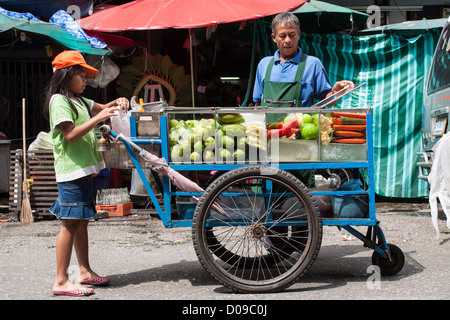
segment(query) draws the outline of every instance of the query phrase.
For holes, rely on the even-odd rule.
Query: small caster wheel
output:
[[[398,247],[392,244],[388,244],[390,256],[390,259],[382,257],[377,251],[374,251],[372,257],[372,264],[380,267],[381,274],[384,276],[392,276],[397,274],[403,267],[405,262],[405,258],[402,250]]]

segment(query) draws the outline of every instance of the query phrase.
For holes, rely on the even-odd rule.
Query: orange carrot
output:
[[[366,139],[364,138],[333,138],[332,143],[338,143],[355,144],[362,144],[366,142]]]
[[[338,117],[346,117],[355,118],[364,119],[366,118],[366,114],[364,113],[356,113],[342,112],[338,112],[334,111],[333,114],[333,116]]]
[[[333,132],[333,135],[338,137],[353,138],[364,138],[365,136],[365,132],[347,131],[346,131],[337,130]]]
[[[333,126],[334,130],[352,131],[365,131],[366,129],[366,125],[336,125],[336,124]]]
[[[334,124],[338,124],[338,125],[342,124],[342,121],[340,117],[332,117],[332,121]]]

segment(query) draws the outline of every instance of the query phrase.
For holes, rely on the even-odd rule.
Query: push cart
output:
[[[236,292],[271,292],[283,290],[298,280],[314,263],[321,245],[323,226],[333,226],[344,229],[362,241],[364,246],[373,250],[372,264],[379,266],[382,275],[396,275],[404,266],[404,255],[397,246],[387,243],[375,212],[373,153],[373,120],[370,109],[275,108],[190,108],[167,107],[132,113],[130,119],[130,138],[106,129],[102,130],[123,143],[113,144],[105,153],[105,161],[128,162],[126,166],[116,163],[111,166],[136,168],[164,227],[191,227],[194,249],[203,267],[220,283]],[[356,143],[328,143],[320,133],[318,138],[302,136],[293,128],[291,137],[269,136],[266,120],[284,116],[286,120],[302,117],[304,122],[314,122],[320,129],[325,121],[332,123],[338,110],[342,116],[358,113],[364,118],[363,133],[364,139]],[[299,173],[309,170],[348,171],[352,169],[362,174],[364,182],[361,188],[343,189],[343,181],[328,189],[309,188],[297,178]],[[222,172],[198,193],[175,188],[170,174],[160,176],[157,172],[161,164],[148,163],[141,156],[143,151],[167,161],[167,167],[174,172]],[[162,194],[162,199],[158,201],[142,168],[150,168]],[[321,211],[317,199],[321,196],[328,196],[332,201],[332,213]],[[225,138],[224,128],[233,128],[231,139]],[[364,235],[353,226],[368,226]],[[194,140],[206,141],[210,137],[208,147]],[[244,154],[234,152],[239,146],[243,147]],[[312,118],[303,118],[303,114],[310,114]],[[192,127],[189,131],[185,123]]]

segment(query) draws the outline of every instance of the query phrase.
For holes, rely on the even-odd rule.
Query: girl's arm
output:
[[[123,111],[127,112],[129,107],[129,103],[128,99],[122,97],[105,104],[101,104],[96,102],[95,101],[92,109],[92,113],[98,113],[102,111],[103,109],[108,108],[115,106],[117,106],[121,107]]]
[[[104,121],[112,116],[118,116],[114,113],[119,109],[115,106],[111,107],[106,107],[102,109],[99,113],[86,122],[78,126],[74,126],[73,122],[67,121],[58,124],[59,127],[65,138],[69,143],[73,142],[77,140],[86,134],[90,131],[100,122]]]

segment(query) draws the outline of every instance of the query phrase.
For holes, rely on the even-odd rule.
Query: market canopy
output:
[[[115,7],[100,11],[88,17],[78,20],[79,24],[83,29],[110,32],[116,32],[128,30],[149,30],[173,28],[196,28],[214,25],[222,23],[226,23],[249,20],[282,12],[291,10],[298,7],[307,1],[305,0],[286,0],[279,2],[271,0],[180,0],[176,1],[158,0],[137,0]]]
[[[374,130],[373,157],[375,172],[375,193],[385,197],[411,198],[428,197],[428,187],[425,181],[418,179],[417,152],[422,151],[421,138],[423,97],[425,81],[430,68],[435,48],[446,19],[438,19],[434,21],[405,22],[400,25],[393,25],[382,27],[373,34],[361,33],[357,36],[334,34],[318,34],[302,33],[300,43],[303,52],[314,56],[321,60],[328,74],[331,84],[343,79],[352,80],[355,84],[368,83],[341,101],[335,108],[357,108],[370,107],[373,115]]]
[[[78,14],[82,17],[88,15],[92,11],[93,5],[93,0],[19,0],[21,1],[13,0],[0,0],[0,7],[19,12],[31,12],[38,17],[49,18],[56,12],[59,10],[64,10],[76,14]]]
[[[440,28],[442,28],[448,20],[447,18],[435,19],[427,19],[423,18],[425,19],[419,20],[407,21],[400,23],[381,26],[374,28],[369,29],[360,31],[362,33],[368,34],[372,33],[389,32],[391,31],[407,33],[415,33],[418,31],[422,31]]]
[[[340,6],[317,0],[309,0],[302,5],[302,6],[290,11],[299,17],[302,31],[317,33],[324,33],[340,31],[348,28],[355,29],[358,27],[358,29],[365,28],[366,22],[370,15]]]
[[[65,48],[76,50],[87,54],[100,55],[105,55],[110,54],[110,50],[106,49],[92,47],[90,42],[86,40],[77,39],[65,29],[55,24],[35,20],[26,18],[14,18],[0,13],[0,33],[15,29],[18,30],[35,34],[46,36],[52,39]]]

